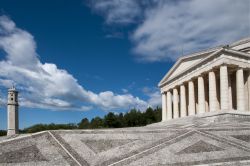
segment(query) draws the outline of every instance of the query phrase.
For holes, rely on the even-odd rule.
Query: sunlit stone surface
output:
[[[53,131],[49,131],[38,133],[31,135],[17,135],[10,137],[1,137],[0,142],[0,165],[27,165],[31,166],[36,165],[63,165],[77,165],[90,166],[99,165],[103,166],[112,165],[117,165],[121,166],[128,165],[132,166],[159,165],[195,165],[204,164],[213,165],[250,165],[250,113],[240,113],[236,114],[234,110],[230,112],[210,112],[205,115],[190,116],[158,123],[143,127],[132,128],[114,129],[85,130]]]

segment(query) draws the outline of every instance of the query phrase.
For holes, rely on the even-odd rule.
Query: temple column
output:
[[[247,78],[248,86],[248,111],[250,111],[250,72],[248,69],[247,73],[248,72]]]
[[[199,76],[198,79],[198,106],[199,104],[198,108],[198,112],[199,114],[204,113],[205,113],[206,108],[205,101],[205,93],[204,82],[204,78],[201,76]]]
[[[229,103],[228,88],[228,73],[227,66],[221,66],[220,69],[220,97],[221,107],[221,111],[228,111],[229,107]]]
[[[210,71],[209,74],[209,106],[210,112],[218,111],[218,104],[217,95],[216,80],[215,72],[214,71]]]
[[[174,119],[179,117],[179,109],[178,100],[179,100],[178,97],[179,99],[178,92],[177,88],[174,88],[173,91],[173,107]]]
[[[181,110],[180,114],[181,112],[181,117],[183,117],[187,116],[186,103],[186,92],[185,87],[186,86],[182,85],[180,87],[180,112]]]
[[[240,111],[245,111],[245,101],[244,86],[244,80],[243,69],[241,68],[237,70],[236,73],[236,88],[237,94],[236,92],[237,100],[237,110]]]
[[[170,91],[168,91],[167,94],[167,120],[171,120],[172,118],[172,95]]]
[[[249,89],[249,81],[248,83],[249,76],[249,72],[247,69],[246,71],[244,70],[243,74],[244,72],[244,87],[245,101],[245,111],[248,111],[249,109],[249,91],[248,93]]]
[[[166,121],[167,119],[167,106],[166,103],[167,105],[166,100],[166,95],[164,92],[162,95],[162,121]]]
[[[230,72],[228,75],[228,84],[229,88],[228,86],[229,91],[228,89],[229,101],[229,111],[232,111],[233,110],[233,106],[232,91],[232,82]]]
[[[188,83],[188,100],[189,98],[188,105],[188,109],[189,115],[195,115],[195,98],[194,93],[195,95],[194,88],[194,84],[192,80],[191,79]]]

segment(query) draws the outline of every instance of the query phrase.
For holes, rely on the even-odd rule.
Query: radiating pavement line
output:
[[[75,162],[80,166],[82,166],[78,160],[77,162],[77,159],[72,155],[71,154],[58,140],[49,130],[48,132],[52,137],[62,148]]]

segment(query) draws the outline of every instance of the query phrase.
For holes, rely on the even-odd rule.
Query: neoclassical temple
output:
[[[160,87],[162,96],[162,121],[199,114],[205,114],[206,112],[227,111],[250,111],[250,38],[246,38],[229,45],[222,46],[210,49],[189,55],[181,57],[169,71],[160,82],[158,86]]]

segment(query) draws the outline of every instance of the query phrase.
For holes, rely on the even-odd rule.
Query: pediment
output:
[[[190,56],[186,56],[179,58],[175,64],[164,77],[159,84],[159,86],[163,83],[169,80],[174,78],[191,67],[205,59],[207,56],[214,52],[218,50],[220,48],[216,48],[204,52],[200,52],[197,54],[193,54]]]
[[[171,79],[178,75],[190,67],[199,62],[203,60],[206,56],[207,55],[203,55],[203,56],[194,57],[185,59],[178,63],[176,64],[178,64],[175,68],[175,70],[169,75],[168,79]]]

